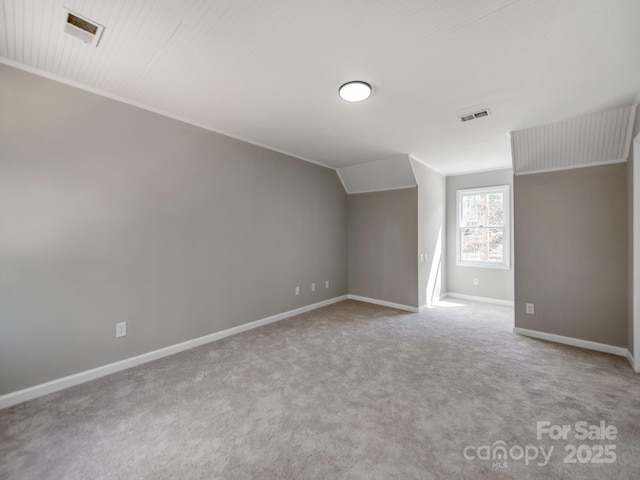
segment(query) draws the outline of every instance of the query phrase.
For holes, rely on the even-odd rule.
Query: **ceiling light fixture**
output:
[[[359,102],[364,100],[368,98],[371,94],[372,90],[371,86],[367,83],[362,81],[351,81],[342,85],[339,89],[339,94],[342,99],[351,102]]]

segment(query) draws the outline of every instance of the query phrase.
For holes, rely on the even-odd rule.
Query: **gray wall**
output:
[[[634,305],[634,299],[635,295],[634,288],[634,273],[632,267],[634,263],[634,251],[633,247],[634,237],[634,216],[633,199],[634,193],[633,189],[634,161],[634,140],[640,133],[640,107],[636,111],[635,122],[633,132],[631,139],[631,146],[627,164],[627,212],[628,216],[627,220],[628,228],[628,272],[628,326],[627,331],[628,336],[627,347],[633,355],[634,349],[634,309],[640,308],[640,305]],[[639,184],[636,188],[640,188]]]
[[[347,293],[347,199],[336,172],[1,65],[0,66],[0,306],[0,395]],[[115,322],[128,321],[128,336],[115,339]],[[294,286],[301,285],[301,296],[294,296]],[[317,282],[317,292],[310,292],[310,282]],[[329,290],[324,288],[325,279],[331,282]]]
[[[348,195],[348,271],[349,293],[357,295],[414,307],[418,307],[418,234],[417,219],[418,211],[417,188]]]
[[[503,185],[510,185],[512,207],[513,205],[513,174],[511,168],[492,171],[447,177],[447,275],[446,292],[510,301],[514,300],[514,274],[513,261],[511,270],[501,269],[457,266],[456,249],[456,222],[457,206],[456,193],[458,189],[476,188]],[[513,207],[511,213],[511,258],[514,259],[513,212]],[[473,278],[478,278],[479,283],[476,287],[473,283]]]
[[[424,306],[438,300],[446,284],[446,276],[444,267],[446,256],[445,234],[446,226],[446,177],[418,162],[412,160],[412,164],[418,185],[418,253],[426,255],[426,261],[419,263],[419,305]]]
[[[617,164],[554,172],[515,176],[515,326],[523,328],[618,346],[627,346],[627,224],[626,164]],[[525,314],[525,303],[534,303],[535,315]]]

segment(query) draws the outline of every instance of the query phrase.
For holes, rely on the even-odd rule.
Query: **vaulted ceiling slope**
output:
[[[515,175],[569,169],[587,166],[626,162],[630,152],[636,108],[632,106],[583,116],[562,122],[511,132],[512,150],[514,171]]]
[[[509,132],[634,103],[640,91],[640,0],[281,0],[277,2],[249,0],[0,0],[0,61],[117,98],[204,127],[318,163],[337,168],[408,153],[444,173],[451,174],[511,166]],[[97,47],[89,46],[64,33],[65,7],[104,26],[103,36]],[[363,79],[373,86],[372,98],[356,105],[339,99],[337,89],[345,81]],[[463,123],[457,117],[487,107],[492,115]]]

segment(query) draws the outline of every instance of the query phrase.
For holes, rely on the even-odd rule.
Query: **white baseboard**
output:
[[[344,295],[302,307],[214,333],[149,352],[113,363],[51,381],[21,390],[0,396],[0,409],[8,407],[51,393],[139,365],[215,341],[233,335],[253,329],[345,300],[349,297]]]
[[[441,299],[447,297],[487,303],[514,307],[514,302],[512,301],[497,299],[486,297],[475,296],[455,293],[447,292],[441,295]]]
[[[633,355],[630,350],[626,350],[626,356],[633,369],[636,373],[640,373],[640,365],[637,366]]]
[[[512,330],[517,334],[558,343],[592,350],[612,354],[629,358],[630,354],[626,348],[615,346],[569,337],[543,332],[516,327]]]
[[[422,312],[428,309],[429,307],[428,303],[423,305],[418,308],[419,312]]]
[[[419,312],[419,308],[400,304],[376,299],[349,294],[347,299],[353,300],[379,305],[402,310],[415,313]]]

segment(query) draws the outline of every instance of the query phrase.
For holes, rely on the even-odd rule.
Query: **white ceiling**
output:
[[[508,132],[633,103],[640,92],[640,0],[217,0],[0,0],[0,57],[6,62],[257,144],[336,168],[408,153],[448,175],[511,166]],[[63,33],[64,6],[105,26],[104,34],[98,47],[87,46]],[[336,91],[342,83],[356,78],[371,83],[375,94],[367,101],[356,105],[341,101]],[[457,115],[488,107],[492,116],[461,124]]]

